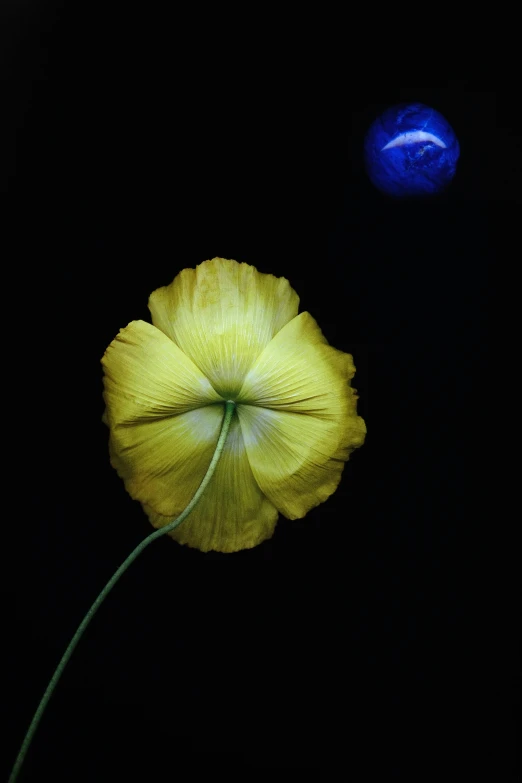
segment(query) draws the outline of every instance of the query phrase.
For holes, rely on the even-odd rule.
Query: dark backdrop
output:
[[[321,33],[290,26],[236,18],[225,39],[206,18],[207,37],[176,15],[163,19],[29,2],[10,5],[2,26],[5,86],[1,182],[3,190],[3,266],[15,276],[5,289],[6,424],[16,432],[4,491],[12,504],[4,524],[15,537],[7,551],[9,667],[4,670],[7,698],[6,771],[47,682],[79,621],[114,570],[152,528],[109,464],[102,412],[100,357],[121,326],[148,315],[147,296],[182,270],[219,254],[288,279],[333,345],[354,355],[360,412],[369,426],[366,444],[348,462],[339,491],[300,521],[279,520],[273,540],[235,555],[204,554],[162,539],[145,551],[110,595],[75,653],[36,735],[21,780],[183,780],[195,775],[296,766],[324,776],[401,776],[413,769],[420,781],[433,769],[465,771],[473,758],[495,762],[496,749],[476,739],[485,698],[503,689],[503,674],[514,678],[508,629],[499,621],[476,636],[475,540],[481,528],[488,483],[482,475],[490,438],[493,359],[487,331],[488,267],[495,258],[497,218],[516,209],[514,183],[521,167],[518,136],[493,79],[478,74],[473,57],[441,72],[399,67],[394,54],[364,61],[349,52],[357,36],[334,41],[335,20]],[[396,203],[378,194],[365,178],[361,153],[364,131],[382,109],[406,99],[424,102],[447,116],[461,143],[461,157],[455,182],[445,195],[429,202]],[[491,633],[505,653],[505,668],[491,681],[478,672]],[[509,713],[500,713],[508,740],[513,726]]]

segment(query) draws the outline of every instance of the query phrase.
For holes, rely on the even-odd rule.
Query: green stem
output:
[[[34,715],[20,749],[9,779],[9,783],[15,783],[27,752],[45,709],[60,678],[73,652],[87,627],[102,603],[122,575],[144,549],[154,540],[172,531],[186,519],[201,497],[213,474],[223,449],[235,407],[235,402],[228,400],[226,404],[222,427],[214,454],[208,469],[201,483],[194,496],[180,516],[167,525],[155,531],[142,541],[131,553],[117,570],[102,590],[88,611],[71,640],[56,669]]]

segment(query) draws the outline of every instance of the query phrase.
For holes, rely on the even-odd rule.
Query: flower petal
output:
[[[217,444],[223,416],[223,405],[203,407],[167,418],[128,425],[120,425],[111,428],[110,445],[111,463],[125,483],[126,489],[133,498],[152,507],[156,512],[174,518],[188,505],[200,484],[208,468]]]
[[[117,335],[107,349],[102,359],[104,374],[104,398],[107,406],[105,416],[109,425],[130,424],[170,416],[212,403],[223,401],[192,361],[158,329],[143,321],[133,321]]]
[[[297,314],[299,299],[285,278],[277,278],[272,275],[260,273],[252,266],[227,259],[215,258],[199,265],[194,269],[183,269],[169,286],[159,288],[150,295],[149,304],[153,324],[164,332],[199,368],[222,397],[233,399],[238,392],[248,371],[261,352],[277,332]]]
[[[328,345],[317,324],[309,313],[303,312],[282,328],[265,349],[249,372],[238,396],[238,414],[252,471],[261,489],[281,513],[291,519],[303,517],[310,509],[327,499],[338,486],[344,465],[352,450],[362,445],[366,431],[365,423],[356,413],[356,394],[349,382],[355,371],[351,356]]]
[[[234,414],[221,456],[214,473],[201,498],[189,516],[169,535],[180,543],[205,551],[214,550],[224,552],[231,552],[254,547],[273,535],[279,512],[262,493],[252,474],[245,448],[238,419]],[[176,505],[170,516],[158,514],[151,505],[143,505],[154,527],[162,527],[181,513],[188,503],[184,500]],[[216,406],[223,418],[222,406]]]

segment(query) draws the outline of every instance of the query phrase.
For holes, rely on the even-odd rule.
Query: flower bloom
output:
[[[153,291],[148,302],[153,324],[136,320],[120,331],[103,355],[105,420],[110,430],[110,459],[131,496],[140,502],[154,527],[159,528],[176,519],[192,499],[207,470],[215,450],[227,400],[237,403],[221,457],[205,493],[185,521],[170,534],[177,542],[201,549],[228,552],[254,547],[273,534],[279,513],[290,519],[302,518],[310,509],[325,501],[337,489],[344,465],[352,450],[362,445],[367,428],[356,412],[356,393],[349,383],[355,371],[351,356],[329,346],[314,318],[308,312],[298,313],[299,298],[286,279],[258,272],[253,266],[216,257],[178,275],[171,284]]]

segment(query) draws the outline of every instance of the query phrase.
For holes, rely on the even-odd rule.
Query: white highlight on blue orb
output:
[[[440,139],[431,133],[421,130],[416,131],[412,131],[401,134],[386,144],[381,150],[381,152],[391,148],[419,142],[433,142],[435,145],[445,149],[447,145]]]

